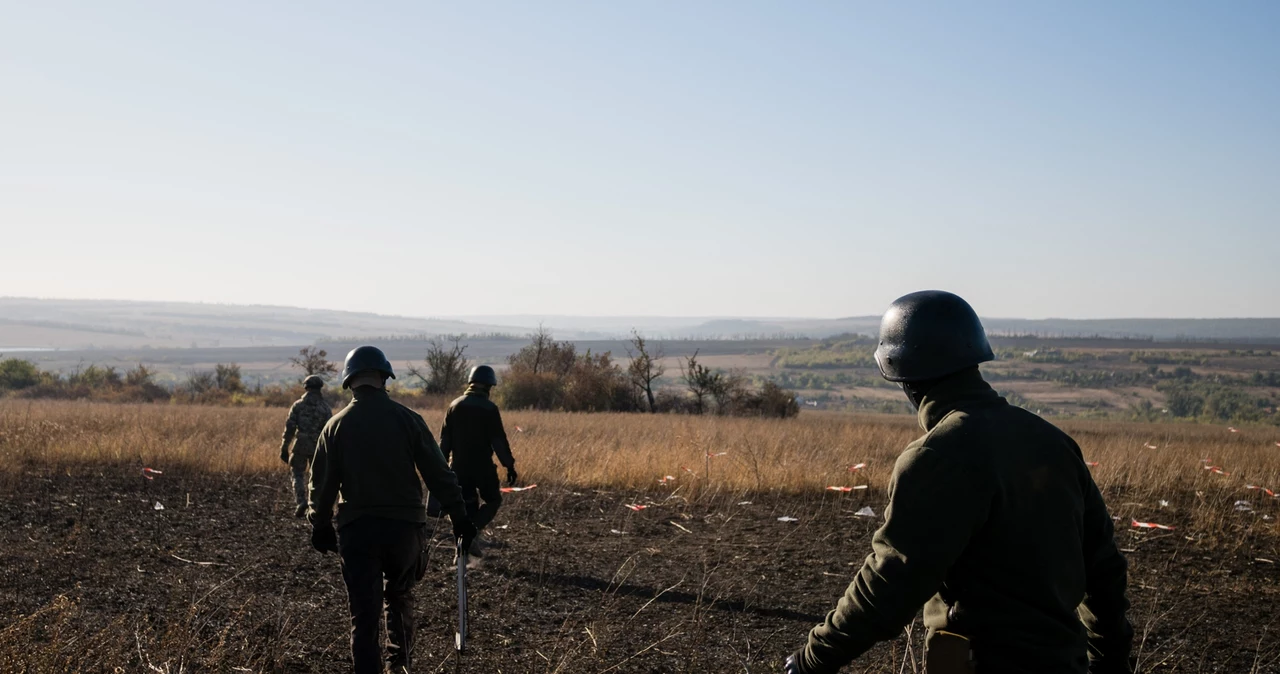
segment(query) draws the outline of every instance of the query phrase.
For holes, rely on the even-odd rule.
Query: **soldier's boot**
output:
[[[482,547],[482,537],[478,532],[476,536],[473,540],[468,551],[469,555],[475,558],[482,558],[484,555]]]

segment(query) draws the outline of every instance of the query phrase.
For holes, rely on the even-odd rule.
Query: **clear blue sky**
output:
[[[1280,2],[538,2],[532,3],[8,2],[0,17],[0,295],[183,300],[296,305],[418,315],[502,314],[836,316],[879,313],[898,294],[932,286],[960,292],[988,317],[1280,316]]]

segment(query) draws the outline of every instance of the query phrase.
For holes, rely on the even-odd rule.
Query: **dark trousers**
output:
[[[410,667],[415,624],[413,587],[424,571],[422,558],[424,533],[422,525],[411,522],[366,516],[348,524],[339,530],[339,549],[352,619],[351,644],[355,674],[380,674],[384,671],[379,633],[385,606],[388,645],[387,663],[392,667]]]
[[[483,530],[494,518],[502,503],[502,495],[496,467],[490,465],[488,470],[481,469],[473,471],[464,470],[457,473],[459,483],[468,515],[479,531]]]

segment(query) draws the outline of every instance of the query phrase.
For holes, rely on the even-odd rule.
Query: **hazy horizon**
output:
[[[334,5],[295,10],[239,0],[215,5],[18,5],[0,26],[0,83],[8,94],[0,115],[0,295],[313,307],[401,316],[859,317],[879,315],[897,295],[929,287],[957,291],[983,315],[1030,319],[1280,317],[1273,270],[1280,245],[1280,88],[1273,85],[1280,66],[1280,5],[1255,0],[1224,5],[1083,3],[1057,6],[993,2],[925,5],[721,3],[383,4],[376,9]]]
[[[195,300],[151,300],[132,298],[58,297],[45,297],[0,295],[0,300],[20,300],[64,302],[156,303],[189,304],[213,307],[237,307],[311,311],[335,311],[351,313],[366,313],[385,317],[428,320],[432,319],[477,322],[500,318],[534,320],[555,318],[576,319],[587,321],[601,320],[648,319],[682,321],[713,320],[811,320],[826,321],[879,318],[884,312],[827,316],[803,315],[696,314],[590,314],[521,313],[505,314],[418,314],[376,312],[356,309],[342,309],[330,307],[261,303],[215,302]],[[1170,320],[1196,321],[1265,320],[1280,319],[1280,315],[1272,316],[1143,316],[1129,315],[1072,317],[1047,315],[1043,316],[1006,316],[981,313],[984,319],[1003,320],[1053,321]]]

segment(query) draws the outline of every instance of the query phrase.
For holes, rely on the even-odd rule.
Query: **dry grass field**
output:
[[[528,492],[510,494],[493,530],[494,553],[473,581],[475,647],[464,672],[600,672],[771,671],[834,601],[863,557],[877,520],[852,514],[866,504],[880,514],[894,457],[919,432],[909,418],[808,413],[788,421],[663,416],[510,412],[504,417]],[[0,543],[0,672],[341,672],[346,666],[344,597],[335,559],[309,550],[304,525],[291,518],[286,475],[276,456],[284,410],[0,400],[0,478],[7,484],[0,515],[9,524]],[[1145,672],[1280,672],[1275,641],[1280,502],[1256,487],[1280,489],[1280,436],[1274,429],[1080,422],[1063,424],[1079,441],[1118,520],[1117,535],[1130,557],[1134,608]],[[421,589],[422,636],[418,671],[450,670],[451,604],[444,536],[441,551]],[[916,654],[904,637],[861,658],[853,671],[911,672]],[[1131,520],[1166,524],[1174,530],[1136,529]],[[438,430],[442,410],[426,410],[427,423]],[[844,494],[826,486],[868,487]],[[163,472],[144,480],[143,467]]]

